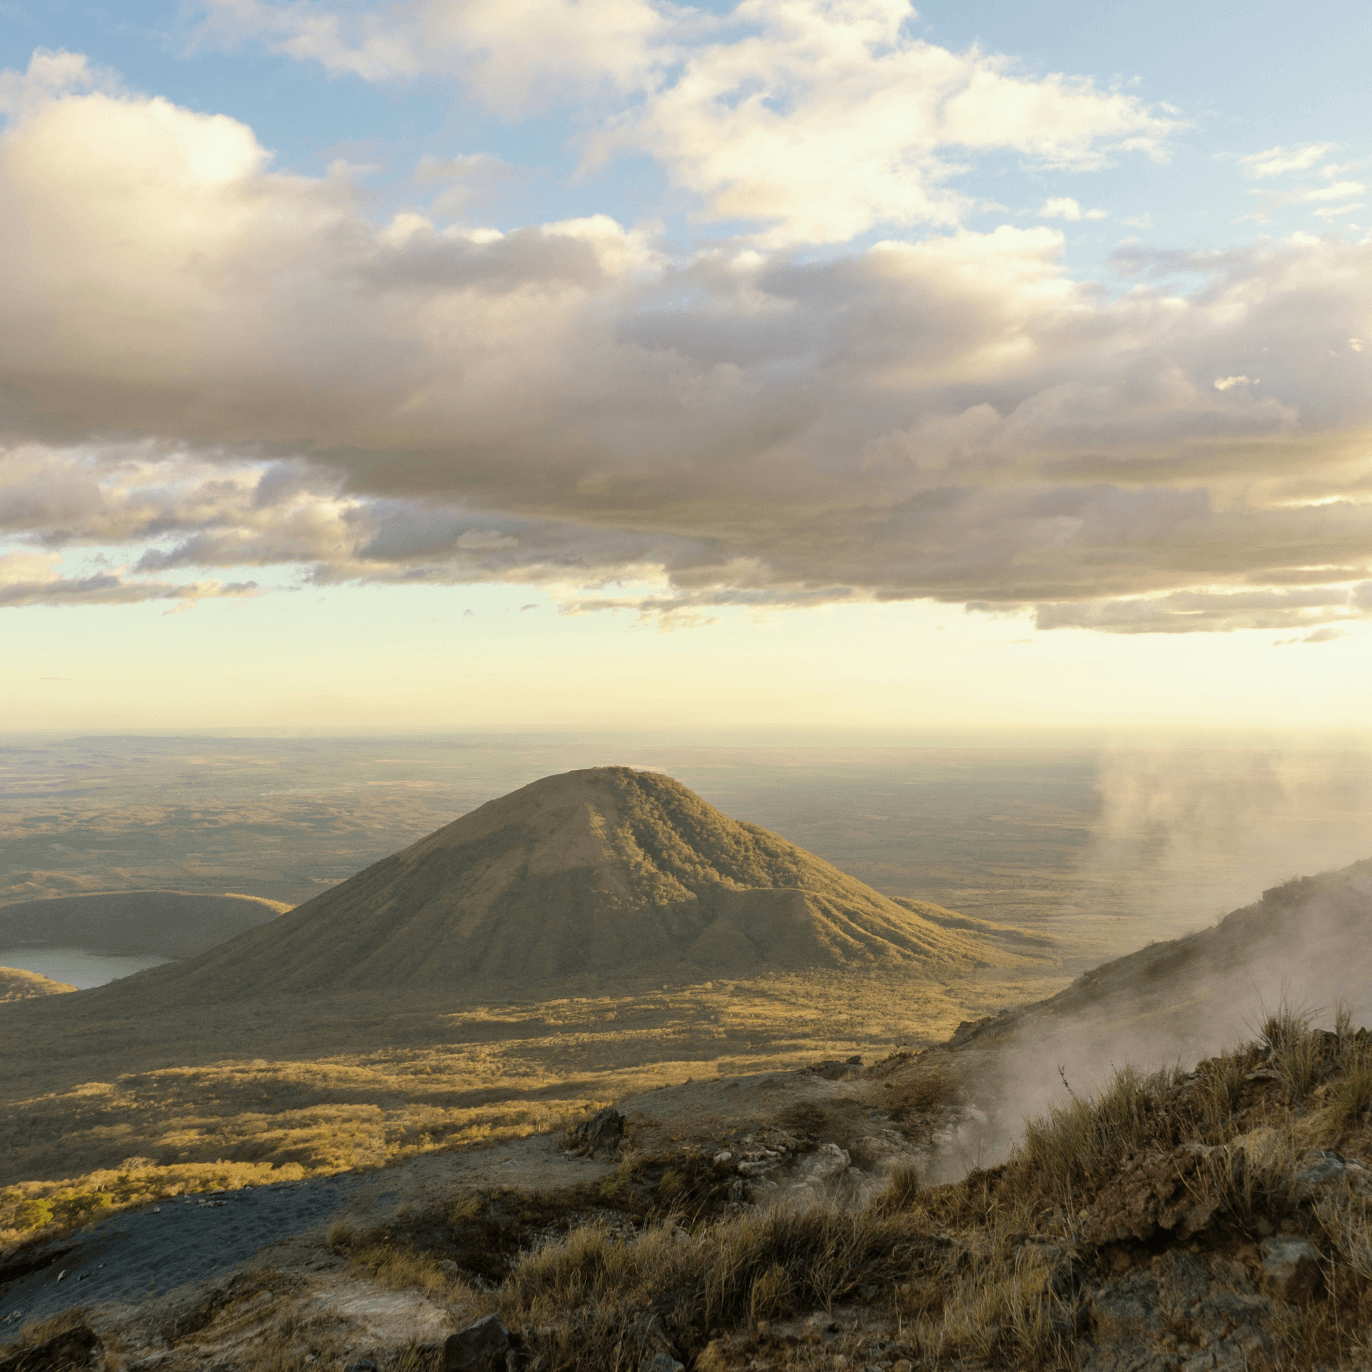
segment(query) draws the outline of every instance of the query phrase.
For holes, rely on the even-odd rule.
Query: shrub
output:
[[[13,1227],[20,1231],[35,1229],[52,1222],[54,1215],[52,1205],[46,1200],[38,1198],[27,1198],[18,1202],[13,1212],[14,1221]]]

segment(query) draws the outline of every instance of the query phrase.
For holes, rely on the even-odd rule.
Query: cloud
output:
[[[177,601],[180,608],[187,608],[203,598],[241,598],[258,594],[258,588],[255,582],[236,583],[200,582],[188,584],[127,580],[118,575],[103,573],[77,578],[51,575],[57,558],[48,559],[25,554],[0,555],[0,608],[85,605],[121,605],[160,600]]]
[[[584,145],[587,168],[623,154],[649,154],[664,166],[675,190],[693,195],[699,223],[749,223],[765,245],[842,242],[880,225],[957,224],[976,201],[952,185],[970,154],[1009,150],[1035,166],[1086,169],[1108,165],[1124,153],[1160,158],[1180,121],[1119,90],[1103,90],[1082,77],[1026,75],[1005,58],[972,49],[957,53],[911,37],[906,28],[917,15],[907,0],[743,0],[722,17],[708,10],[616,0],[590,6],[565,0],[411,0],[385,10],[343,14],[315,4],[267,5],[255,0],[212,0],[203,40],[261,39],[273,50],[373,81],[403,79],[425,71],[461,78],[464,91],[507,118],[570,103],[595,111]]]
[[[703,221],[758,223],[764,244],[842,242],[877,225],[955,224],[973,202],[950,184],[968,154],[1009,149],[1038,166],[1085,168],[1105,165],[1122,151],[1141,151],[1160,158],[1175,121],[1155,114],[1136,98],[1056,75],[1034,80],[1016,73],[1006,60],[971,50],[958,54],[905,36],[904,25],[914,13],[903,0],[866,0],[854,7],[775,0],[746,0],[733,13],[747,34],[688,47],[675,74],[588,146],[592,160],[623,150],[647,151],[665,165],[674,183],[700,196]]]
[[[1162,596],[1081,604],[1039,605],[1036,611],[1036,627],[1043,629],[1074,627],[1129,634],[1155,632],[1205,632],[1302,627],[1331,619],[1348,620],[1356,607],[1354,594],[1346,588],[1314,587],[1303,590],[1231,591],[1185,591]],[[1322,642],[1340,636],[1341,630],[1325,626],[1299,641]]]
[[[815,255],[728,236],[676,254],[646,231],[599,215],[499,231],[406,214],[376,225],[344,172],[314,178],[283,173],[242,122],[78,80],[16,105],[0,150],[0,538],[38,557],[81,548],[115,550],[134,570],[68,579],[49,568],[10,579],[12,604],[244,594],[250,568],[285,568],[307,585],[535,582],[566,608],[633,606],[678,623],[725,609],[917,598],[1039,613],[1042,622],[1123,632],[1306,626],[1372,612],[1359,591],[1372,561],[1369,355],[1350,348],[1372,317],[1372,244],[1306,236],[1214,253],[1128,253],[1134,284],[1120,294],[1066,270],[1061,232],[1047,225],[892,236]],[[738,71],[799,69],[816,33],[839,48],[836,68],[909,92],[908,72],[947,66],[934,124],[974,143],[974,120],[956,92],[1019,89],[1017,76],[978,54],[942,55],[880,27],[875,9],[844,38],[830,13],[757,9]],[[1061,153],[1094,157],[1093,111],[1117,109],[1121,140],[1136,108],[1069,82],[1044,89],[1081,115],[1081,140],[1061,124]],[[683,73],[729,75],[709,29]],[[796,76],[801,131],[829,96]],[[858,223],[891,207],[857,187]],[[785,193],[770,222],[794,227],[802,210]],[[691,96],[711,129],[728,102]],[[762,104],[742,131],[775,128]],[[1328,599],[1297,603],[1317,577]],[[1215,385],[1259,371],[1263,384]]]
[[[441,159],[425,154],[418,160],[413,179],[416,185],[425,188],[444,187],[432,200],[430,212],[439,219],[459,219],[476,208],[497,201],[503,193],[532,180],[536,174],[534,169],[510,164],[494,154],[479,152]]]
[[[1337,217],[1351,214],[1366,207],[1364,202],[1358,201],[1350,204],[1326,208],[1314,211],[1314,217],[1330,221]]]
[[[1362,207],[1362,202],[1356,202],[1354,198],[1365,193],[1367,188],[1363,183],[1355,181],[1341,181],[1332,184],[1280,193],[1275,193],[1266,188],[1255,188],[1250,193],[1261,198],[1261,209],[1248,218],[1263,219],[1280,208],[1292,205],[1321,205],[1312,212],[1315,217],[1327,220],[1335,216],[1350,213]],[[1355,203],[1328,204],[1335,201]]]
[[[603,0],[591,7],[572,0],[413,0],[376,11],[353,5],[339,10],[302,0],[273,5],[256,0],[209,0],[198,43],[230,45],[248,39],[260,39],[271,51],[321,65],[333,75],[353,75],[370,82],[404,80],[427,72],[460,77],[471,94],[506,117],[539,111],[560,102],[587,98],[601,92],[633,92],[642,88],[662,61],[671,61],[671,50],[659,55],[655,50],[671,30],[671,17],[643,0]]]
[[[1321,187],[1301,192],[1296,195],[1295,199],[1301,202],[1314,202],[1332,200],[1345,200],[1364,193],[1367,188],[1363,183],[1352,181],[1343,181],[1325,187]]]
[[[111,88],[118,86],[110,74],[93,69],[83,55],[68,52],[39,49],[35,51],[25,72],[10,70],[0,71],[0,115],[11,117],[20,116],[33,107],[42,105],[58,97],[98,87]]]
[[[1279,146],[1238,158],[1239,164],[1252,177],[1265,178],[1309,170],[1336,145],[1330,143],[1300,145],[1289,149]]]
[[[1108,212],[1099,208],[1084,211],[1076,200],[1069,197],[1054,197],[1047,200],[1037,213],[1039,218],[1048,219],[1060,219],[1072,221],[1104,219],[1108,217]]]
[[[1260,384],[1258,380],[1250,378],[1245,375],[1232,375],[1223,377],[1217,377],[1212,384],[1215,390],[1222,392],[1230,390],[1238,386],[1248,386]]]

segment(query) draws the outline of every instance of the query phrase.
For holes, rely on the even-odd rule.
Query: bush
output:
[[[53,1221],[53,1208],[48,1201],[37,1198],[29,1198],[18,1202],[13,1212],[14,1221],[13,1228],[24,1231],[41,1227]]]

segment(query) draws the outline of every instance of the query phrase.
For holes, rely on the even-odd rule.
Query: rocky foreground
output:
[[[180,1197],[71,1235],[51,1233],[8,1255],[1,1306],[20,1315],[0,1369],[31,1372],[74,1366],[203,1370],[633,1369],[637,1372],[762,1372],[787,1368],[1080,1368],[1085,1372],[1366,1366],[1372,1322],[1372,1042],[1345,1022],[1325,1033],[1284,1012],[1270,1017],[1257,1041],[1184,1072],[1121,1072],[1099,1097],[1070,1096],[1030,1125],[1005,1161],[940,1185],[930,1181],[1005,1143],[977,1050],[937,1049],[876,1063],[830,1062],[804,1072],[706,1082],[650,1093],[584,1120],[564,1136],[434,1158],[423,1180],[399,1167],[336,1183],[331,1205],[294,1187],[296,1216],[248,1256],[184,1282],[191,1227],[248,1222],[244,1196]],[[108,1226],[144,1224],[142,1269],[128,1268],[119,1299],[97,1298],[97,1279],[79,1280],[103,1243],[105,1269],[132,1261]]]

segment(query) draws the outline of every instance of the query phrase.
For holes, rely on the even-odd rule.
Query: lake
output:
[[[81,989],[89,989],[170,960],[151,954],[115,954],[77,947],[29,947],[0,948],[0,966],[36,972],[55,981],[64,982]]]

